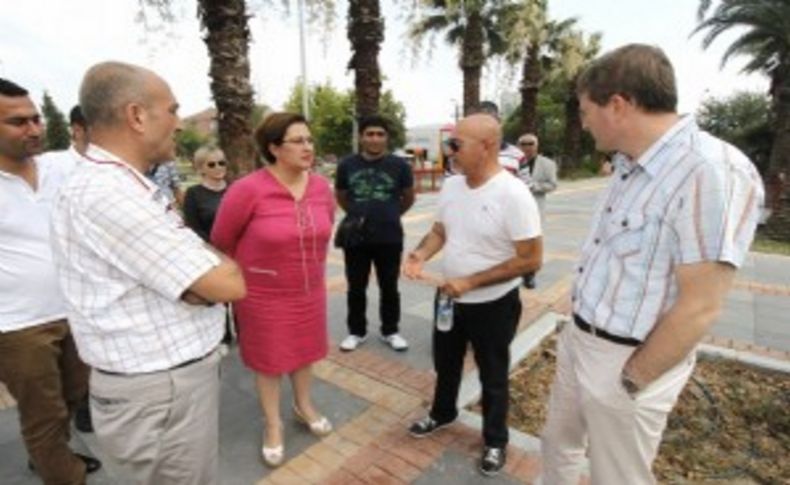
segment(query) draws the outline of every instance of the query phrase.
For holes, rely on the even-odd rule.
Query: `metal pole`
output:
[[[309,120],[309,89],[307,76],[306,57],[306,51],[304,25],[304,0],[298,0],[299,31],[300,45],[301,79],[302,78],[302,113],[305,118]]]

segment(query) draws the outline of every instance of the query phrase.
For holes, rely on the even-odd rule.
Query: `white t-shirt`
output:
[[[528,188],[519,179],[502,170],[481,186],[471,190],[463,175],[452,176],[444,180],[439,199],[438,219],[444,226],[446,238],[442,263],[444,278],[463,277],[492,268],[516,256],[514,242],[542,236],[540,218],[536,203]],[[474,289],[456,300],[462,303],[478,303],[496,300],[518,286],[520,279],[516,277],[509,281]]]
[[[59,286],[50,244],[50,211],[55,194],[75,165],[72,156],[50,156],[46,154],[35,158],[38,181],[36,191],[21,177],[0,171],[0,332],[19,330],[65,318],[66,308]]]

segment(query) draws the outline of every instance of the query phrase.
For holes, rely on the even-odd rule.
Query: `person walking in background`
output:
[[[518,146],[524,155],[520,162],[517,175],[529,188],[538,206],[542,223],[545,228],[545,205],[546,195],[557,188],[557,164],[549,158],[539,154],[539,144],[537,135],[528,133],[519,137]],[[532,289],[536,287],[535,272],[524,275],[523,279],[525,288]]]
[[[189,227],[205,241],[209,242],[211,232],[219,205],[228,185],[226,180],[227,170],[227,162],[222,150],[215,147],[203,146],[194,153],[194,166],[201,178],[199,183],[188,188],[185,194],[183,208],[185,223]]]
[[[424,263],[441,250],[444,281],[439,290],[452,300],[450,329],[436,325],[433,332],[433,357],[437,376],[432,408],[428,415],[412,424],[409,431],[414,437],[422,438],[453,422],[458,416],[457,401],[467,346],[471,344],[482,384],[483,446],[479,469],[484,475],[496,475],[506,463],[506,447],[509,439],[507,423],[509,392],[508,374],[510,361],[509,346],[515,334],[522,308],[519,292],[519,276],[541,266],[542,244],[540,220],[535,202],[528,189],[518,180],[503,169],[497,160],[502,134],[498,121],[487,114],[476,114],[461,120],[450,143],[456,164],[463,175],[447,177],[444,182],[440,194],[437,220],[430,231],[407,257],[402,269],[406,277],[421,279]]]
[[[6,79],[0,79],[0,379],[17,402],[21,434],[30,460],[29,466],[35,469],[45,484],[82,485],[86,474],[100,469],[100,461],[70,450],[70,417],[87,392],[89,368],[79,359],[66,317],[66,305],[59,286],[51,249],[49,220],[54,194],[65,181],[74,164],[52,159],[42,161],[36,157],[42,150],[43,130],[40,115],[25,89]]]
[[[509,143],[502,138],[499,149],[498,160],[499,164],[509,172],[514,175],[519,175],[519,168],[525,156],[518,147]],[[481,101],[476,112],[487,114],[495,118],[501,127],[502,122],[499,110],[498,105],[492,101]]]
[[[332,423],[315,409],[311,396],[312,364],[324,358],[328,351],[326,283],[325,278],[328,244],[333,227],[334,206],[330,185],[322,176],[310,172],[315,156],[313,141],[307,122],[301,115],[289,113],[274,113],[267,116],[255,132],[256,145],[268,163],[265,167],[238,180],[229,189],[220,205],[211,238],[216,247],[239,261],[249,288],[248,296],[234,305],[239,326],[239,340],[242,360],[255,374],[256,384],[266,424],[261,452],[265,463],[275,468],[284,461],[284,440],[280,409],[281,376],[289,374],[294,391],[293,414],[314,434],[322,437],[332,431]]]
[[[372,265],[375,269],[380,293],[379,311],[381,338],[395,351],[406,351],[409,343],[399,334],[400,300],[398,281],[404,238],[401,216],[413,205],[415,199],[413,174],[410,166],[404,159],[388,153],[389,123],[379,115],[360,119],[359,128],[361,153],[347,156],[339,165],[335,182],[335,192],[338,203],[346,213],[346,219],[358,220],[359,241],[349,242],[343,247],[346,277],[348,284],[347,302],[348,308],[347,323],[349,334],[340,344],[341,351],[353,351],[367,339],[367,289]]]
[[[591,63],[580,75],[577,86],[583,125],[591,134],[600,152],[614,152],[615,171],[593,217],[591,230],[583,246],[572,291],[573,324],[567,324],[558,337],[556,370],[542,442],[545,484],[578,484],[580,471],[588,457],[592,485],[626,483],[637,485],[656,483],[651,470],[668,417],[695,366],[695,347],[715,322],[738,268],[744,260],[752,240],[764,192],[756,168],[739,150],[699,129],[692,116],[678,116],[674,69],[664,53],[655,47],[633,43],[609,52]]]
[[[145,68],[118,62],[103,62],[92,67],[86,73],[80,89],[80,101],[92,141],[85,155],[55,198],[52,214],[52,245],[61,288],[66,298],[69,322],[81,357],[91,366],[90,388],[93,423],[98,443],[123,476],[118,483],[152,484],[218,483],[219,344],[223,334],[223,307],[214,303],[233,301],[245,295],[245,284],[237,264],[210,249],[184,222],[158,188],[143,175],[152,165],[174,159],[175,151],[174,135],[179,123],[178,105],[166,81]]]

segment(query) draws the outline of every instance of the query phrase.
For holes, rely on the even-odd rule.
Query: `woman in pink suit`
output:
[[[323,436],[331,432],[332,424],[314,408],[310,395],[312,363],[325,358],[328,348],[325,267],[334,214],[334,204],[330,186],[323,177],[310,173],[315,153],[308,125],[302,116],[290,113],[275,113],[268,116],[255,131],[256,144],[267,162],[266,166],[240,179],[229,188],[219,208],[210,238],[216,247],[234,258],[242,268],[248,288],[247,297],[234,305],[239,327],[239,342],[243,363],[256,373],[256,383],[266,423],[263,439],[262,454],[264,462],[273,467],[282,463],[284,455],[284,438],[279,406],[281,375],[289,374],[294,392],[293,413],[312,433]]]

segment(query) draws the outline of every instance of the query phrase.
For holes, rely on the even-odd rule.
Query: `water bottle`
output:
[[[453,300],[450,296],[440,293],[438,300],[437,311],[437,320],[436,327],[439,332],[447,332],[451,330],[453,325]]]

